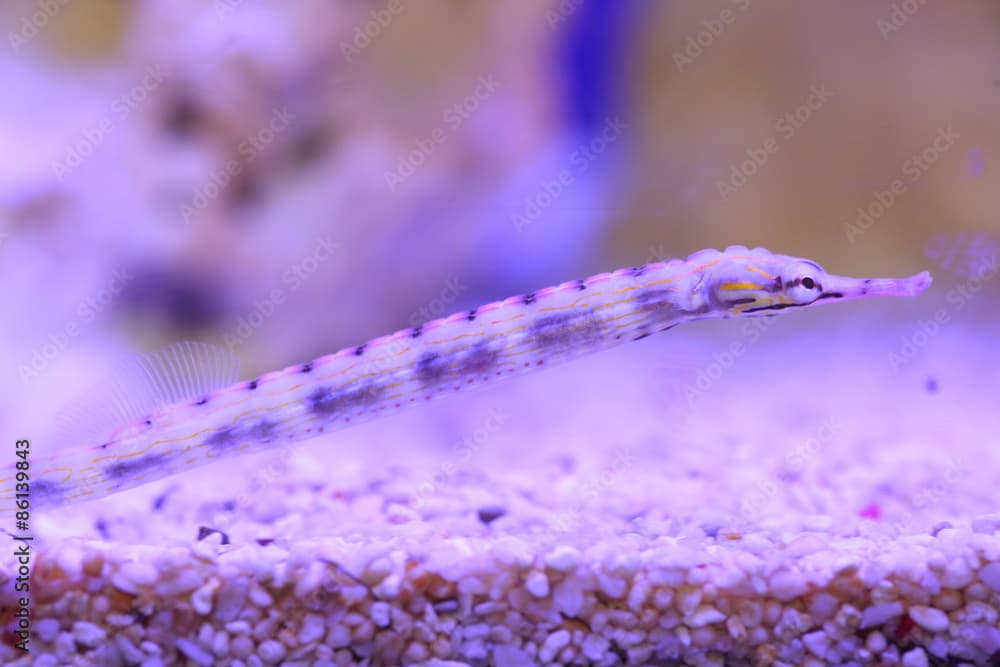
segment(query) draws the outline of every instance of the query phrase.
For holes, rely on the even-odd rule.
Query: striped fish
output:
[[[110,384],[97,396],[105,412],[98,428],[77,432],[83,446],[58,451],[48,459],[36,458],[20,480],[15,465],[0,472],[0,511],[10,514],[19,500],[35,509],[100,498],[206,464],[315,437],[456,392],[490,384],[699,319],[768,316],[816,305],[869,297],[918,295],[932,283],[928,272],[901,279],[858,279],[829,275],[815,262],[734,245],[724,251],[704,250],[687,258],[623,269],[557,285],[454,314],[247,381],[238,382],[238,365],[228,352],[202,343],[180,343],[137,359],[123,379]]]

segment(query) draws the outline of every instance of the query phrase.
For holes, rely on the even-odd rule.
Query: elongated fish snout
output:
[[[821,299],[829,299],[844,300],[886,296],[918,296],[934,282],[931,275],[927,270],[910,277],[902,278],[862,279],[837,276],[827,276],[824,281]]]

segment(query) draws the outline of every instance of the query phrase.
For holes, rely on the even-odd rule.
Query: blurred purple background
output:
[[[426,0],[268,2],[253,0],[17,0],[0,6],[4,40],[0,69],[0,275],[4,281],[0,354],[9,379],[0,397],[0,419],[14,428],[36,428],[122,356],[183,339],[209,340],[230,347],[242,358],[248,377],[469,306],[592,273],[738,243],[809,257],[840,274],[903,275],[932,268],[936,294],[914,301],[811,314],[780,326],[812,332],[892,315],[915,330],[940,306],[958,321],[995,313],[996,182],[1000,160],[1000,5],[986,0],[952,3],[850,1],[824,5],[725,0],[702,3],[631,0],[529,0],[499,3]],[[960,309],[948,305],[949,289],[972,289]]]

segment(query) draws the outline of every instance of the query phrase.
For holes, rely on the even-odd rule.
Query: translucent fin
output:
[[[172,344],[158,351],[137,356],[119,365],[107,378],[90,389],[87,394],[61,411],[56,417],[54,439],[58,446],[95,446],[106,441],[117,429],[149,416],[167,405],[196,399],[236,382],[239,377],[239,361],[232,353],[222,348],[205,343],[185,341]]]

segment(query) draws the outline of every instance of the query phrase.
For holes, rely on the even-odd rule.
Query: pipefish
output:
[[[686,258],[622,269],[550,287],[461,312],[243,382],[237,382],[238,366],[229,352],[201,343],[180,343],[139,358],[133,375],[146,390],[137,392],[135,383],[122,383],[97,399],[113,407],[111,417],[84,447],[69,448],[31,462],[30,471],[12,464],[0,472],[0,513],[12,513],[18,501],[35,509],[95,499],[183,472],[194,467],[311,438],[462,390],[484,385],[702,319],[769,316],[818,305],[863,298],[920,295],[933,281],[928,271],[901,279],[860,279],[830,275],[812,261],[734,245],[724,251],[702,250]]]

